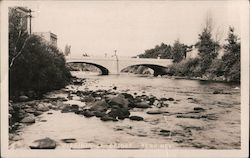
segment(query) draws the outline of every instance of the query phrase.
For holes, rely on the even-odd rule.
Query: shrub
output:
[[[29,91],[32,91],[39,95],[52,90],[61,88],[65,86],[69,81],[71,76],[69,70],[66,68],[64,55],[54,46],[44,42],[39,36],[33,35],[28,38],[28,39],[26,44],[21,54],[16,58],[14,63],[9,70],[9,84],[10,96],[17,94],[18,95],[23,92],[25,93]]]

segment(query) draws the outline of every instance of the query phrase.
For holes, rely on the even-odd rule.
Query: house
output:
[[[49,31],[50,32],[36,32],[33,34],[40,36],[41,37],[50,44],[51,44],[55,46],[57,46],[57,35]]]

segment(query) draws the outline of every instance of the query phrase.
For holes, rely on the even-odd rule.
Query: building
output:
[[[9,8],[9,11],[14,11],[18,18],[20,18],[20,26],[30,34],[31,34],[31,10],[26,7],[12,7],[14,8]]]
[[[196,46],[193,45],[191,49],[186,53],[186,59],[192,59],[200,56],[197,54],[199,53],[198,49],[194,47]],[[218,54],[217,59],[221,59],[224,54],[224,48],[220,48],[218,51]]]
[[[196,49],[194,45],[192,45],[192,46],[188,51],[187,53],[186,51],[186,59],[190,59],[198,57],[198,52],[199,54],[197,47]]]
[[[50,44],[55,45],[53,46],[57,46],[57,35],[51,32],[36,32],[33,34],[40,36],[41,37]]]

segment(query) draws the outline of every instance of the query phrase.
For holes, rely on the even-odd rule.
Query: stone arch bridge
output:
[[[154,70],[154,75],[156,76],[166,74],[166,71],[170,64],[171,66],[172,62],[172,59],[162,59],[142,58],[128,58],[122,57],[124,58],[108,57],[82,57],[80,58],[66,58],[66,63],[84,63],[89,64],[95,66],[101,70],[101,74],[103,75],[114,74],[120,74],[121,70],[122,70],[130,66],[140,65],[143,66],[150,68],[153,70]]]

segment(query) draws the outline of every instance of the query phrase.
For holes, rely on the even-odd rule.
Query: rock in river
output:
[[[194,107],[194,111],[201,112],[205,111],[206,110],[200,107]]]
[[[118,96],[111,98],[110,102],[109,100],[109,105],[112,105],[110,106],[114,105],[118,105],[122,108],[123,106],[123,108],[127,108],[129,103],[129,102],[126,98],[125,100],[125,96],[120,94]]]
[[[100,100],[102,101],[97,101],[90,105],[91,106],[90,110],[93,111],[105,112],[107,110],[108,106],[108,105],[105,100]]]
[[[46,105],[42,104],[38,104],[36,108],[39,112],[40,111],[44,112],[49,111],[49,109]]]
[[[136,103],[135,106],[137,108],[150,108],[151,106],[146,102],[138,102],[140,103]]]
[[[20,122],[23,123],[35,123],[35,118],[33,114],[31,114],[21,120]]]
[[[118,117],[118,119],[124,119],[129,117],[130,113],[128,109],[126,108],[122,108],[116,107],[118,108],[114,108],[107,114],[111,117],[116,118]]]
[[[95,116],[93,111],[92,111],[87,110],[83,112],[83,115],[86,117],[91,117]]]
[[[150,110],[146,112],[148,113],[146,114],[152,114],[150,115],[158,114],[169,113],[167,111],[159,110]]]
[[[171,132],[171,131],[163,129],[161,130],[160,131],[159,135],[168,136],[170,136]]]
[[[30,98],[24,95],[21,96],[19,96],[19,100],[22,101],[28,101],[29,99]]]
[[[103,121],[118,121],[118,120],[114,118],[107,115],[104,116],[100,119]]]
[[[73,112],[77,112],[79,110],[79,106],[75,104],[71,105],[66,105],[61,111],[62,113]]]
[[[130,116],[130,118],[129,116],[130,120],[140,121],[144,120],[143,117],[137,116]]]
[[[76,143],[77,142],[75,138],[68,138],[64,139],[60,139],[65,143]]]
[[[47,137],[43,139],[35,140],[29,147],[32,149],[55,149],[56,147],[56,141],[54,141],[54,140]]]

